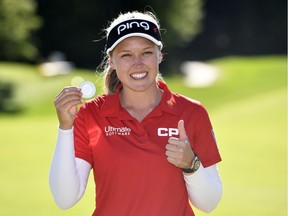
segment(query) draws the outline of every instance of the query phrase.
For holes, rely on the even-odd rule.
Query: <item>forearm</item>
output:
[[[69,130],[64,130],[58,129],[58,136],[55,150],[50,169],[49,177],[49,181],[50,189],[53,195],[55,201],[58,206],[62,209],[66,209],[71,207],[78,202],[83,195],[85,191],[87,181],[89,174],[90,168],[90,164],[84,160],[75,158],[74,146],[73,133],[73,129]]]
[[[222,194],[222,183],[216,165],[213,165],[209,167],[205,168],[201,165],[198,171],[191,175],[184,174],[184,178],[186,183],[187,190],[189,198],[193,206],[207,213],[215,209],[221,198]]]

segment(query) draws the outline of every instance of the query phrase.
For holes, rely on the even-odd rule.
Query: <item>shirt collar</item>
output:
[[[176,102],[173,94],[168,87],[163,81],[158,81],[158,85],[161,90],[163,90],[163,93],[162,98],[159,105],[155,108],[160,108],[160,111],[162,111],[175,115],[177,115]]]
[[[124,109],[121,106],[119,98],[119,93],[122,87],[122,84],[119,84],[116,89],[115,93],[111,95],[107,95],[106,99],[102,106],[101,110],[104,117],[117,117],[120,119],[124,119],[129,120],[134,118]],[[162,81],[158,81],[158,83],[157,83],[159,87],[163,92],[162,98],[158,106],[152,111],[154,116],[155,115],[161,115],[162,111],[173,115],[177,115],[177,112],[175,99],[173,94],[169,89],[167,85]]]

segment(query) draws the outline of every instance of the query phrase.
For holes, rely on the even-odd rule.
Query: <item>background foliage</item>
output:
[[[36,5],[35,1],[31,0],[21,0],[21,4],[16,0],[1,0],[0,3],[0,59],[5,60],[18,60],[20,59],[31,60],[36,58],[38,53],[38,49],[35,38],[32,37],[33,33],[40,27],[41,23],[41,18],[36,15]]]
[[[95,69],[102,59],[102,54],[105,44],[105,39],[101,40],[104,35],[102,30],[107,27],[108,23],[120,13],[133,10],[154,10],[161,22],[162,34],[165,43],[164,52],[166,54],[162,74],[173,73],[180,62],[186,60],[205,60],[223,56],[232,55],[286,54],[287,22],[287,2],[283,0],[245,0],[239,1],[221,0],[217,1],[197,0],[137,0],[111,0],[101,1],[87,0],[83,1],[71,0],[23,0],[20,5],[18,0],[0,0],[0,7],[0,60],[15,60],[39,62],[45,61],[52,52],[59,51],[65,54],[68,60],[73,62],[77,67]]]
[[[149,0],[141,0],[137,1],[127,0],[117,0],[100,1],[86,0],[84,4],[82,1],[76,1],[64,0],[62,1],[53,0],[49,1],[38,1],[39,5],[38,13],[45,17],[46,25],[40,30],[39,35],[43,42],[41,49],[44,56],[48,55],[55,50],[61,51],[67,55],[68,59],[76,63],[78,66],[95,68],[101,62],[102,58],[101,52],[104,51],[105,39],[101,40],[105,35],[103,31],[114,18],[118,16],[121,11],[123,13],[128,11],[135,10],[143,11],[147,10],[154,11],[160,20],[162,31],[162,36],[165,46],[165,52],[175,56],[172,51],[179,47],[191,42],[196,35],[200,31],[203,19],[203,0],[184,0],[180,1],[174,0],[161,0],[157,1]],[[175,59],[171,58],[168,64],[173,65]],[[94,39],[98,42],[93,43]]]

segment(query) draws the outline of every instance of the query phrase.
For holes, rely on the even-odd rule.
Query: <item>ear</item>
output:
[[[163,58],[163,54],[160,50],[159,54],[159,58],[158,63],[160,64],[162,62]]]
[[[108,62],[109,60],[109,65],[111,69],[115,70],[115,65],[113,60],[110,55]]]

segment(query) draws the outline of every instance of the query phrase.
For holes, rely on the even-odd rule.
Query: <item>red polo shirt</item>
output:
[[[188,200],[186,188],[181,169],[169,163],[165,154],[168,138],[172,136],[178,137],[177,127],[179,120],[183,119],[185,123],[185,128],[193,149],[199,157],[204,167],[215,164],[221,160],[213,134],[211,124],[206,110],[200,103],[180,95],[171,92],[163,82],[159,81],[158,85],[164,91],[160,104],[140,123],[121,107],[119,99],[119,92],[112,95],[103,95],[85,103],[80,109],[74,122],[75,156],[84,159],[92,165],[96,187],[96,208],[93,215],[98,216],[190,216],[194,215]]]

